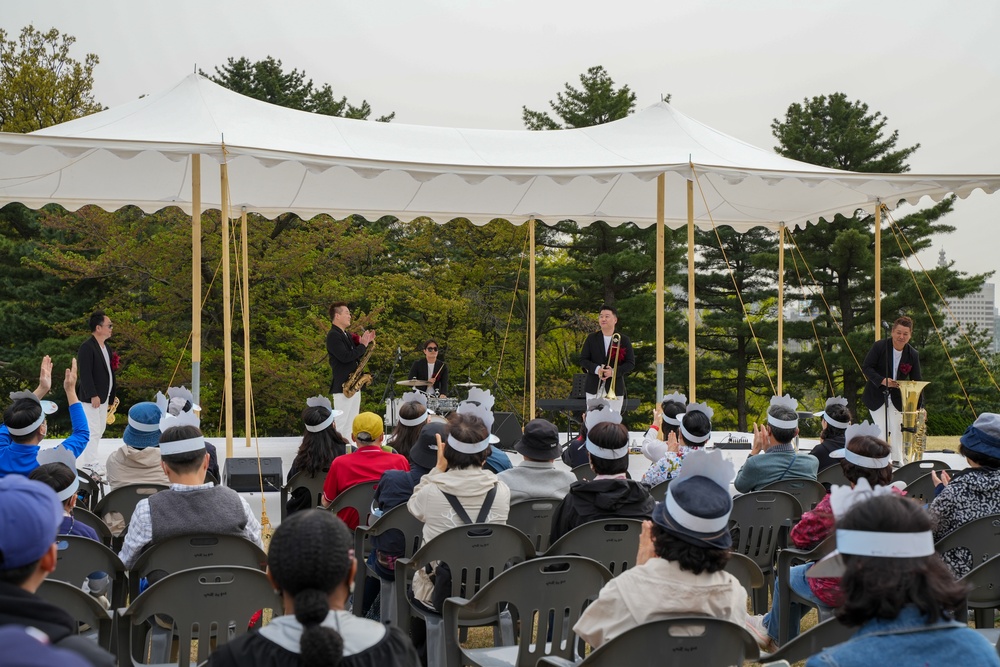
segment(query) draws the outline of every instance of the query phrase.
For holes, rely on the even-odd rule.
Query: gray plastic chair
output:
[[[994,610],[1000,606],[1000,560],[1000,556],[994,556],[985,562],[978,565],[963,577],[961,581],[972,587],[967,596],[967,604],[956,615],[957,620],[967,623],[969,607],[974,610],[975,626],[978,629],[994,628]]]
[[[94,509],[94,514],[103,519],[108,513],[117,512],[122,515],[125,525],[128,525],[139,501],[168,488],[168,486],[159,484],[131,484],[116,488],[103,497]]]
[[[516,527],[529,537],[537,553],[542,553],[548,549],[552,526],[552,517],[561,501],[553,499],[528,499],[512,504],[508,513],[507,524]]]
[[[607,667],[666,665],[681,667],[728,667],[759,658],[759,649],[756,642],[746,629],[730,621],[700,616],[686,616],[659,620],[639,625],[615,637],[592,652],[582,662],[576,663],[557,657],[544,657],[537,662],[539,667]]]
[[[973,568],[977,567],[1000,553],[1000,514],[981,517],[960,526],[943,537],[935,545],[935,550],[940,554],[944,554],[952,549],[961,548],[967,549],[971,554]]]
[[[504,572],[478,591],[470,600],[458,597],[446,599],[443,610],[443,627],[446,667],[460,667],[464,665],[508,665],[512,667],[534,667],[539,658],[548,655],[556,655],[569,659],[576,657],[576,642],[572,636],[572,628],[588,604],[597,598],[601,589],[611,578],[611,572],[594,560],[578,556],[540,557],[520,564]],[[459,644],[459,632],[467,618],[479,618],[507,603],[522,621],[519,625],[517,644],[513,646],[467,649]]]
[[[167,616],[173,619],[174,635],[178,641],[178,666],[190,666],[193,643],[197,642],[196,664],[205,660],[216,647],[247,631],[250,619],[259,609],[272,609],[277,616],[283,609],[281,596],[274,591],[265,574],[258,569],[232,566],[209,566],[180,571],[166,577],[146,590],[125,609],[119,609],[116,624],[119,666],[145,664],[143,659],[147,621],[153,615]]]
[[[665,498],[667,488],[672,480],[671,479],[667,479],[651,487],[649,491],[650,496],[659,502],[663,502]]]
[[[926,474],[934,470],[945,470],[949,467],[947,463],[936,460],[920,460],[904,465],[893,472],[893,482],[902,481],[907,484]]]
[[[340,493],[327,509],[335,514],[345,509],[352,508],[359,514],[359,526],[369,526],[375,518],[371,511],[376,487],[379,480],[374,480],[353,485]]]
[[[839,462],[820,470],[817,476],[817,481],[827,487],[834,485],[849,485],[850,483],[844,475],[842,467]]]
[[[263,550],[254,543],[239,535],[195,534],[177,536],[151,545],[142,552],[129,571],[129,599],[134,600],[138,597],[141,579],[148,576],[152,571],[161,570],[169,574],[183,570],[197,567],[223,565],[247,567],[265,571],[267,557]]]
[[[592,469],[589,463],[585,463],[572,468],[571,472],[576,476],[578,481],[589,481],[593,480],[596,474]]]
[[[55,571],[49,574],[49,578],[67,583],[80,588],[88,575],[96,571],[107,572],[111,580],[111,587],[108,598],[114,608],[124,605],[128,588],[127,584],[126,569],[118,555],[101,543],[85,537],[70,535],[57,536],[57,562]]]
[[[392,530],[401,531],[404,537],[404,554],[400,557],[407,558],[412,557],[422,544],[422,535],[423,523],[411,515],[406,505],[402,504],[389,510],[375,521],[371,526],[359,526],[355,531],[355,556],[359,560],[355,580],[355,591],[364,591],[365,580],[368,575],[379,577],[367,565],[367,559],[371,549],[371,538],[383,535]],[[393,594],[394,590],[393,584],[379,578],[381,585],[381,610],[380,620],[384,623],[392,621],[396,611]],[[355,616],[364,616],[364,611],[361,605],[355,604],[353,609]]]
[[[764,613],[768,607],[768,591],[774,579],[773,565],[777,549],[785,545],[789,528],[801,517],[801,506],[796,498],[787,493],[778,491],[755,491],[735,497],[730,519],[734,540],[732,551],[745,555],[757,563],[765,577],[765,587],[754,591],[752,598],[754,613]]]
[[[929,504],[934,498],[934,494],[936,486],[932,480],[931,473],[927,473],[915,479],[906,485],[905,490],[908,498],[912,498],[923,504]],[[939,471],[937,473],[946,472],[951,476],[960,471],[953,470]]]
[[[858,630],[844,625],[836,618],[832,618],[819,623],[782,646],[773,653],[762,657],[760,663],[765,664],[785,660],[791,663],[803,661],[820,652],[825,648],[837,645],[849,640]],[[886,664],[891,663],[891,656],[886,656]]]
[[[761,488],[760,491],[781,491],[790,494],[798,500],[803,513],[812,510],[823,498],[828,492],[823,484],[815,480],[807,478],[785,478],[771,483]]]
[[[755,561],[742,554],[731,552],[728,560],[724,569],[738,579],[745,589],[747,593],[748,599],[752,599],[755,592],[763,588],[765,584],[765,578],[763,573]]]
[[[111,650],[113,619],[111,612],[105,609],[98,600],[78,587],[66,582],[47,578],[37,590],[37,595],[42,599],[64,610],[79,623],[86,623],[92,629],[84,634],[95,633],[98,645],[107,650]]]
[[[789,572],[792,566],[817,561],[831,552],[836,548],[836,535],[831,535],[810,550],[803,550],[791,548],[781,550],[778,554],[776,575],[779,603],[779,633],[778,642],[782,647],[788,642],[791,635],[791,615],[790,606],[792,602],[813,606],[813,602],[798,595],[789,587]]]
[[[293,476],[280,490],[280,505],[281,519],[284,520],[287,514],[286,507],[289,497],[294,490],[301,487],[309,490],[310,494],[310,507],[313,508],[320,506],[323,489],[326,478],[326,473],[321,473],[311,474],[306,471],[300,471]]]
[[[613,575],[617,575],[635,564],[642,524],[639,519],[627,519],[611,518],[593,521],[580,525],[566,533],[550,546],[545,555],[552,556],[579,555],[594,559],[606,567]]]
[[[74,520],[95,530],[105,546],[111,547],[113,540],[113,536],[107,524],[99,517],[88,510],[78,505],[73,510]]]

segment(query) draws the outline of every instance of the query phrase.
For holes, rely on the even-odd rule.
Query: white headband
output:
[[[398,418],[399,423],[405,426],[417,426],[426,422],[429,416],[428,411],[425,410],[425,412],[419,416],[414,418],[410,419],[400,416]]]
[[[22,428],[16,428],[8,425],[8,430],[11,435],[20,436],[28,435],[37,429],[45,420],[46,416],[44,410],[43,410],[41,415],[30,425]]]
[[[680,425],[680,431],[685,441],[693,443],[701,443],[707,441],[711,436],[711,432],[702,436],[691,434],[684,426],[682,422]]]
[[[305,424],[306,430],[314,433],[323,431],[329,427],[334,421],[339,412],[342,415],[342,411],[331,411],[327,418],[317,425]]]
[[[588,438],[585,445],[589,453],[596,457],[608,460],[613,460],[622,458],[628,455],[629,448],[628,444],[618,449],[607,449],[600,447],[595,444]]]
[[[850,425],[848,422],[844,422],[836,420],[829,416],[825,410],[822,414],[822,418],[827,422],[827,424],[836,428],[845,429]]]
[[[163,443],[160,443],[160,451],[161,455],[166,456],[196,451],[200,449],[206,449],[204,436],[199,437]]]
[[[768,423],[775,427],[786,429],[794,429],[798,427],[798,419],[792,420],[782,420],[768,414]]]
[[[671,425],[675,426],[679,426],[681,423],[681,421],[675,417],[671,417],[665,414],[662,414],[661,417],[664,422]]]
[[[136,421],[129,415],[128,420],[129,426],[133,429],[142,432],[153,432],[159,430],[159,423],[151,424],[144,423]]]
[[[906,558],[930,556],[935,553],[932,531],[926,531],[911,533],[889,533],[855,530],[838,529],[836,533],[837,551],[844,554],[888,558]]]
[[[467,454],[476,454],[485,450],[490,444],[491,439],[489,437],[482,441],[475,443],[466,443],[458,440],[451,435],[448,435],[448,446],[458,451]]]
[[[879,470],[891,464],[891,455],[886,457],[878,458],[866,457],[856,453],[846,447],[829,453],[830,458],[843,458],[851,463],[865,468]]]
[[[668,485],[665,500],[666,509],[671,518],[683,527],[698,533],[712,534],[720,532],[728,526],[730,511],[719,517],[711,518],[696,516],[684,510],[673,497],[670,487]]]
[[[75,475],[71,484],[61,491],[57,492],[57,496],[60,501],[64,502],[76,494],[80,485],[80,478]]]

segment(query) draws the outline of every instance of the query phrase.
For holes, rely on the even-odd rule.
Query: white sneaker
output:
[[[745,625],[746,628],[754,638],[763,652],[770,653],[775,652],[778,648],[777,642],[769,635],[768,630],[764,622],[764,615],[748,615]]]

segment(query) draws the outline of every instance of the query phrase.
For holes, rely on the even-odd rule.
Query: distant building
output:
[[[965,333],[974,327],[980,332],[984,332],[993,342],[991,351],[998,351],[997,329],[998,312],[996,306],[995,284],[990,283],[984,283],[978,292],[967,296],[947,301],[946,323],[956,325]],[[945,251],[940,250],[938,266],[947,266]]]

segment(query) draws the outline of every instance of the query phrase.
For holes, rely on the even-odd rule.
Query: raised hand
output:
[[[40,366],[39,383],[33,393],[37,398],[42,399],[51,390],[51,378],[53,365],[50,356],[46,355],[42,359]]]

